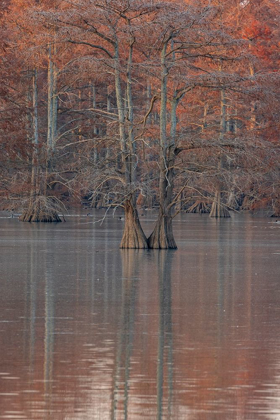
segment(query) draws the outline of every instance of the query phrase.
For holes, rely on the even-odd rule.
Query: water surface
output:
[[[0,219],[0,255],[1,271],[0,294],[0,419],[55,420],[162,419],[213,420],[280,420],[280,226],[270,219],[236,215],[232,219],[216,220],[200,215],[181,215],[175,220],[174,229],[179,249],[175,251],[152,251],[118,250],[123,221],[110,215],[101,226],[93,222],[101,217],[96,213],[93,217],[73,217],[58,225],[21,223],[14,219]],[[153,224],[153,216],[143,216],[144,229],[149,233]]]

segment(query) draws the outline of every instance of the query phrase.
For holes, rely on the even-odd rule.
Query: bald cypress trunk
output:
[[[210,217],[221,218],[227,217],[231,217],[229,212],[225,204],[224,205],[222,200],[221,183],[222,185],[221,176],[220,172],[218,176],[217,187],[215,193],[215,197],[211,207]],[[227,130],[227,105],[226,101],[225,90],[221,88],[220,105],[220,137],[221,143],[224,139],[224,135]],[[218,171],[221,172],[223,167],[223,155],[219,156]]]
[[[48,166],[51,166],[52,155],[55,149],[55,145],[57,125],[57,69],[56,65],[54,61],[54,56],[56,52],[54,45],[49,45],[48,66],[48,118],[47,141],[47,151],[48,155],[47,158],[48,162]]]
[[[38,144],[39,140],[38,135],[38,80],[37,69],[34,69],[32,79],[32,104],[33,108],[32,121],[32,143],[33,147],[32,152],[31,168],[30,191],[28,207],[19,218],[19,220],[24,221],[30,221],[30,215],[32,218],[32,213],[37,194],[39,193],[40,181],[39,177],[40,177],[38,162]]]
[[[223,205],[221,197],[221,193],[220,188],[217,188],[215,195],[214,201],[213,201],[210,214],[210,217],[221,218],[225,218],[230,217],[230,215],[228,209]]]
[[[175,96],[173,99],[171,111],[171,126],[169,140],[167,137],[167,88],[168,70],[166,60],[166,56],[168,41],[163,45],[163,48],[161,54],[161,93],[160,116],[160,167],[159,190],[159,212],[155,227],[152,233],[148,239],[149,248],[156,249],[176,249],[177,247],[173,233],[172,220],[173,222],[172,213],[173,205],[172,201],[173,197],[174,181],[175,144],[176,124],[176,111],[179,100]]]
[[[31,192],[29,204],[27,209],[22,215],[20,220],[28,222],[61,222],[58,212],[60,207],[55,199],[48,197],[47,187],[52,165],[53,153],[55,149],[55,144],[57,121],[57,97],[56,93],[57,77],[57,69],[53,59],[55,52],[55,46],[49,44],[48,81],[48,92],[47,137],[46,167],[44,173],[39,169],[38,160],[38,93],[37,72],[35,69],[33,80],[33,141],[32,173],[31,180]]]
[[[146,237],[143,231],[139,220],[137,208],[135,203],[131,200],[127,200],[124,205],[125,217],[125,223],[122,240],[119,248],[126,249],[130,248],[135,249],[144,249],[148,248],[147,241]]]
[[[173,217],[172,213],[173,207],[173,201],[172,203],[174,184],[174,168],[173,168],[175,156],[174,151],[174,146],[170,148],[168,155],[166,152],[166,159],[161,162],[160,194],[160,206],[157,220],[153,231],[148,240],[149,248],[156,249],[176,249],[177,247],[173,232]]]
[[[124,173],[124,179],[126,191],[126,198],[124,201],[125,224],[120,248],[133,248],[135,249],[148,248],[146,237],[141,226],[138,214],[136,202],[136,187],[135,189],[137,161],[136,156],[137,152],[136,148],[136,144],[134,140],[133,109],[132,86],[132,58],[134,42],[132,38],[130,45],[129,54],[127,65],[127,78],[126,95],[128,116],[127,129],[126,129],[124,96],[122,92],[118,44],[115,45],[115,81],[117,105],[118,109],[120,142],[122,157],[122,169]]]

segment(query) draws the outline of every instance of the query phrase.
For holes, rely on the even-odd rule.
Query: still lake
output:
[[[111,214],[99,225],[100,212],[92,216],[67,217],[67,222],[58,224],[24,224],[15,219],[0,219],[0,255],[1,271],[0,294],[0,419],[59,420],[179,419],[186,420],[280,420],[280,226],[273,219],[234,214],[231,219],[215,220],[205,215],[181,214],[174,220],[174,229],[178,251],[163,251],[119,250],[123,221]],[[149,234],[153,225],[153,216],[148,213],[143,218],[144,229]]]

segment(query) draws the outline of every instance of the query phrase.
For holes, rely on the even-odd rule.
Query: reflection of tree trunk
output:
[[[47,261],[45,283],[45,326],[44,349],[44,386],[46,409],[47,413],[49,413],[45,419],[51,419],[52,413],[51,415],[52,393],[53,371],[53,362],[54,340],[54,297],[53,284],[52,261],[49,265]]]
[[[123,401],[123,419],[128,419],[129,382],[130,370],[130,362],[133,345],[134,331],[135,305],[136,301],[138,280],[136,278],[138,270],[141,265],[142,251],[124,250],[121,253],[123,268],[123,289],[122,312],[120,330],[120,335],[118,343],[118,348],[115,366],[115,373],[114,378],[111,417],[112,420],[116,419],[116,413],[119,401]],[[123,398],[120,397],[121,385],[123,383]]]
[[[24,331],[26,331],[26,352],[28,352],[29,363],[31,376],[30,377],[30,383],[31,385],[34,379],[33,375],[35,366],[34,365],[35,348],[36,336],[36,324],[37,302],[37,285],[38,277],[36,271],[38,267],[38,254],[36,244],[37,230],[31,230],[29,240],[30,238],[30,247],[28,248],[27,271],[27,281],[25,294],[26,306],[25,315],[26,323],[24,326]]]
[[[172,401],[173,379],[173,349],[172,326],[172,300],[171,277],[173,252],[164,251],[158,254],[159,280],[159,312],[160,310],[159,327],[158,354],[157,383],[157,418],[158,420],[162,419],[163,393],[164,373],[164,355],[165,349],[167,350],[168,394],[168,418],[172,418]]]

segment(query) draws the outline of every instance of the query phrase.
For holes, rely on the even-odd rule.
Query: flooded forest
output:
[[[279,140],[280,124],[280,1],[274,0],[1,0],[0,5],[0,205],[0,420],[276,420],[280,418],[280,148]]]
[[[0,139],[1,144],[0,195],[2,209],[18,214],[23,222],[60,222],[62,214],[72,209],[91,208],[122,209],[125,220],[121,248],[175,249],[177,245],[173,233],[173,218],[181,211],[204,213],[216,218],[230,217],[232,211],[266,211],[269,216],[280,217],[279,160],[279,2],[275,0],[235,2],[229,1],[177,0],[161,1],[117,0],[96,2],[88,0],[63,1],[59,0],[37,1],[5,0],[1,6],[1,106]],[[158,208],[154,229],[147,238],[139,219],[139,211]]]

